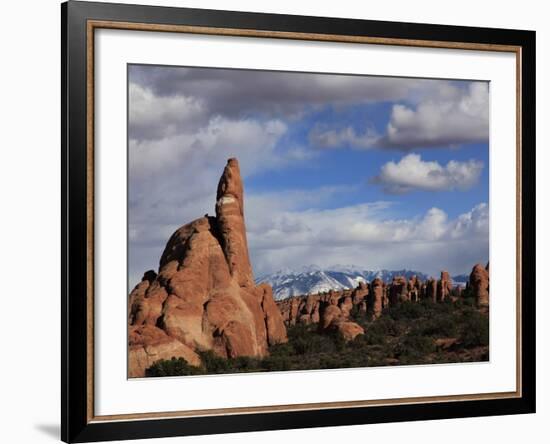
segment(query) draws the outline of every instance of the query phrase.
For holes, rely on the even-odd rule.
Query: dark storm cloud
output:
[[[320,74],[228,69],[164,67],[133,65],[129,70],[130,92],[141,98],[148,107],[141,112],[134,101],[134,110],[139,117],[130,120],[131,137],[139,139],[165,137],[201,124],[206,125],[209,119],[215,116],[221,116],[233,119],[247,118],[251,116],[268,118],[284,116],[288,119],[293,119],[308,111],[327,106],[342,106],[373,102],[402,100],[407,98],[413,90],[429,89],[432,85],[426,80],[348,75],[329,75]],[[152,101],[162,104],[161,108],[149,106]],[[151,110],[162,109],[162,115]]]

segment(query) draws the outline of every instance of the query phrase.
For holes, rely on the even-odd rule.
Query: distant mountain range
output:
[[[284,269],[271,274],[261,276],[256,279],[256,283],[266,282],[272,286],[275,300],[282,300],[294,296],[317,293],[331,290],[338,290],[357,287],[360,282],[369,282],[378,277],[385,282],[390,282],[396,276],[403,276],[409,278],[415,275],[421,280],[429,279],[429,275],[418,271],[408,270],[365,270],[351,266],[336,266],[323,269],[316,266],[308,266],[298,270]],[[468,275],[459,275],[452,278],[454,283],[458,285],[465,285],[468,279]]]
[[[456,285],[461,285],[459,286],[465,287],[467,282],[469,281],[469,275],[467,274],[462,274],[460,275],[452,276],[453,283]]]

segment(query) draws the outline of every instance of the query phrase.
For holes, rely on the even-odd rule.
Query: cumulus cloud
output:
[[[158,104],[168,104],[169,121],[181,119],[183,131],[191,119],[202,120],[205,125],[211,116],[219,115],[227,118],[238,119],[260,114],[269,119],[283,115],[290,119],[312,110],[329,105],[339,107],[347,105],[404,99],[411,95],[412,91],[429,90],[435,87],[433,81],[418,79],[347,75],[245,70],[205,68],[159,67],[152,66],[132,65],[129,70],[130,92],[141,99],[146,109]],[[134,129],[152,127],[145,119]],[[181,106],[187,102],[192,105],[182,113]],[[130,137],[141,137],[145,133],[137,131]],[[154,122],[156,115],[142,115]],[[145,100],[149,100],[150,105],[146,106]]]
[[[434,140],[443,136],[426,128],[430,110],[427,104],[439,104],[447,116],[465,127],[468,122],[459,116],[470,114],[473,121],[483,104],[473,92],[468,102],[465,88],[454,82],[412,79],[274,72],[196,68],[131,66],[129,70],[129,213],[129,282],[133,286],[145,270],[156,267],[158,259],[170,234],[181,225],[214,210],[216,183],[228,157],[238,157],[245,180],[269,170],[316,164],[310,160],[323,154],[308,147],[308,142],[291,138],[294,123],[310,113],[330,107],[335,111],[351,106],[381,102],[397,102],[405,108],[404,118],[394,106],[387,132],[379,135],[368,123],[365,130],[314,126],[309,142],[327,148],[337,148],[343,144],[360,149],[396,147],[409,148],[403,143],[412,127],[420,128]],[[482,210],[477,210],[450,221],[442,210],[434,209],[423,215],[406,219],[395,218],[388,202],[376,202],[334,209],[340,198],[350,192],[350,186],[325,186],[312,190],[292,190],[255,194],[248,188],[245,203],[250,246],[256,273],[264,272],[285,266],[300,266],[312,263],[353,263],[369,267],[411,267],[428,271],[439,267],[438,262],[451,269],[464,270],[458,260],[469,261],[478,252],[485,261],[486,234],[468,251],[466,239],[472,239],[474,228],[483,231]]]
[[[487,82],[470,82],[467,87],[445,82],[436,84],[431,92],[424,91],[425,96],[415,98],[419,101],[410,104],[400,103],[394,104],[384,133],[379,133],[371,126],[359,133],[351,126],[341,129],[314,126],[310,132],[309,139],[313,146],[320,148],[334,148],[347,147],[358,149],[390,148],[407,150],[412,148],[453,147],[465,144],[489,141],[489,91]]]
[[[471,211],[459,215],[453,222],[451,228],[450,235],[452,239],[462,239],[468,236],[472,235],[477,238],[482,238],[489,235],[489,206],[485,202],[474,207]]]
[[[424,214],[405,219],[392,217],[392,205],[386,202],[377,202],[332,209],[285,210],[285,196],[281,195],[277,201],[277,211],[266,216],[265,208],[273,201],[273,195],[267,196],[256,195],[247,205],[247,224],[249,245],[256,273],[261,274],[286,267],[296,268],[313,263],[323,266],[330,266],[336,263],[352,263],[360,267],[375,269],[381,268],[400,269],[404,267],[435,274],[442,269],[447,269],[453,273],[464,273],[476,262],[488,260],[489,213],[487,204],[482,203],[453,219],[449,218],[446,212],[438,208],[432,208]],[[294,197],[287,197],[288,206],[292,209]]]
[[[132,220],[139,221],[145,218],[166,220],[166,214],[159,214],[157,207],[168,208],[186,208],[192,203],[196,203],[193,208],[195,214],[179,214],[185,219],[178,218],[178,222],[210,209],[211,203],[203,204],[215,191],[215,186],[228,158],[233,157],[239,158],[243,176],[248,177],[285,162],[285,158],[275,154],[275,148],[279,139],[286,131],[286,126],[281,121],[273,120],[261,123],[253,120],[233,121],[215,117],[208,126],[193,134],[178,135],[158,141],[130,141],[129,148],[130,152],[129,159],[130,180],[129,193]]]
[[[405,156],[397,162],[390,161],[381,167],[379,175],[371,179],[372,183],[381,184],[385,192],[393,194],[402,194],[416,190],[435,191],[468,190],[478,183],[484,165],[482,161],[473,159],[463,162],[451,160],[444,166],[435,161],[423,161],[419,154],[410,154]]]
[[[415,107],[398,104],[393,106],[391,117],[387,127],[385,138],[381,140],[380,144],[390,147],[403,148],[449,146],[488,141],[489,135],[489,95],[488,82],[473,82],[465,89],[457,88],[455,94],[449,94],[449,97],[434,98],[422,102]]]
[[[132,140],[149,140],[160,139],[184,132],[196,129],[197,125],[202,125],[208,117],[208,111],[203,100],[197,97],[187,96],[177,92],[169,96],[156,96],[153,91],[138,84],[130,83],[128,92],[129,96],[129,135]]]
[[[489,209],[487,204],[482,203],[452,219],[441,208],[432,208],[423,213],[404,218],[398,216],[398,203],[379,201],[327,209],[327,201],[337,201],[354,189],[349,186],[325,186],[309,190],[290,190],[256,193],[248,192],[245,196],[245,208],[248,242],[255,273],[260,275],[284,268],[297,268],[314,263],[322,267],[342,263],[349,263],[368,269],[396,269],[411,268],[435,275],[443,268],[454,274],[466,272],[474,263],[487,261],[489,253]],[[133,286],[144,270],[156,267],[156,262],[166,241],[177,227],[207,212],[213,213],[215,195],[203,198],[200,203],[183,200],[151,206],[151,211],[162,212],[135,225],[131,231],[133,255],[136,259],[130,281]]]
[[[276,119],[260,122],[253,120],[234,121],[218,117],[211,120],[207,126],[194,133],[176,135],[159,140],[129,140],[129,259],[133,275],[130,279],[138,279],[137,274],[154,267],[170,234],[184,222],[188,222],[207,213],[213,214],[217,181],[229,157],[239,157],[242,175],[247,178],[287,162],[292,165],[296,160],[275,154],[276,145],[287,129],[285,124]]]
[[[277,143],[287,130],[286,124],[280,120],[276,119],[261,121],[251,119],[231,120],[220,117],[215,117],[209,121],[207,126],[197,129],[190,133],[176,135],[158,140],[130,140],[130,154],[129,159],[132,176],[141,179],[144,174],[154,175],[161,169],[165,174],[168,169],[195,166],[206,167],[215,165],[216,161],[224,160],[228,155],[240,158],[244,170],[251,174],[276,162],[281,162],[280,158],[273,153]]]

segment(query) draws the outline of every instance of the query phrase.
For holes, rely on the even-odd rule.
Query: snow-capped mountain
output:
[[[465,274],[461,274],[461,275],[452,276],[453,284],[457,285],[458,286],[465,287],[467,283],[469,280],[469,275]]]
[[[416,274],[421,281],[430,277],[425,274],[420,272],[408,270],[365,270],[351,266],[336,266],[324,269],[314,266],[308,266],[297,271],[288,269],[282,270],[275,273],[261,276],[256,279],[257,283],[265,282],[272,286],[275,300],[281,300],[289,297],[311,293],[311,294],[331,290],[338,290],[357,287],[360,282],[369,282],[378,277],[385,282],[390,282],[394,276],[404,276],[409,278]]]

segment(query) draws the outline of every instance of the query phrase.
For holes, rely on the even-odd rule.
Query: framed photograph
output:
[[[68,1],[62,5],[62,254],[62,440],[81,442],[527,413],[535,412],[535,32],[527,31]]]

